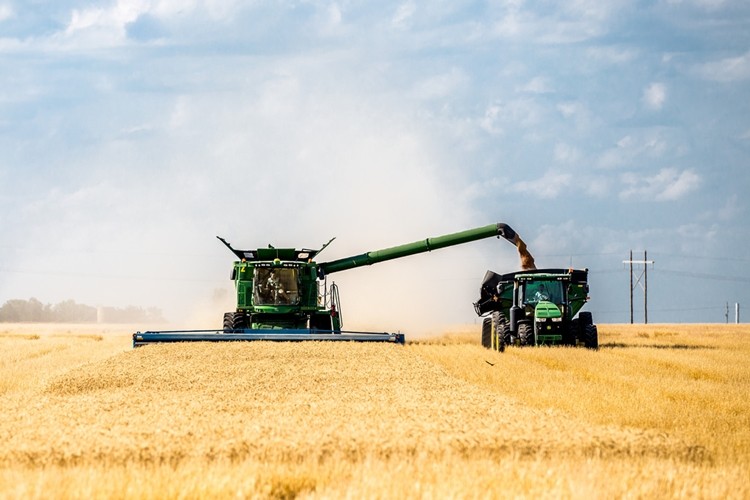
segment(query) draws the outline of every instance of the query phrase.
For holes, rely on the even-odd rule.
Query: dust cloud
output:
[[[347,83],[340,73],[333,82],[329,71],[296,59],[280,63],[271,73],[247,71],[250,92],[182,95],[165,117],[153,115],[154,126],[148,133],[97,145],[76,160],[81,167],[75,186],[42,188],[8,239],[26,242],[7,266],[20,271],[0,285],[0,299],[36,297],[46,303],[72,298],[87,305],[160,307],[169,322],[191,328],[221,326],[222,313],[233,309],[234,290],[228,276],[234,258],[214,237],[223,236],[237,248],[279,247],[318,248],[332,237],[338,237],[318,261],[327,261],[514,218],[509,214],[477,214],[461,192],[460,177],[450,153],[435,137],[434,130],[416,119],[408,101],[391,94],[362,94],[358,75]],[[370,326],[378,330],[433,331],[443,325],[476,321],[472,305],[478,294],[479,283],[487,268],[511,269],[515,267],[494,241],[491,245],[474,243],[331,276],[340,285],[345,318],[351,328]],[[48,249],[54,241],[54,258],[39,266],[41,248]],[[215,289],[226,290],[227,296],[213,297]]]

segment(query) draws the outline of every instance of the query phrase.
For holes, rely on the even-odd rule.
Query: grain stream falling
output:
[[[185,460],[251,460],[296,463],[303,461],[427,458],[438,460],[451,456],[498,458],[510,456],[663,457],[703,460],[696,448],[659,434],[613,427],[585,425],[547,410],[534,410],[449,375],[443,368],[419,357],[412,348],[380,344],[326,343],[254,343],[155,345],[120,354],[103,361],[86,365],[52,380],[40,394],[9,399],[0,433],[0,465],[63,466],[141,464],[177,464]]]

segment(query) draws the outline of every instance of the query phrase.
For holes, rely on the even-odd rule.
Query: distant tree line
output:
[[[95,307],[77,303],[71,299],[53,305],[49,304],[44,304],[35,298],[29,300],[13,299],[0,306],[0,322],[81,323],[94,323],[98,322],[115,323],[146,322],[165,322],[161,310],[157,308],[145,308],[130,306],[124,308],[106,307]]]

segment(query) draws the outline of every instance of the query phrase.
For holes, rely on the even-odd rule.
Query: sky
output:
[[[170,321],[196,327],[218,327],[223,310],[232,310],[231,254],[214,236],[222,236],[241,249],[267,246],[316,248],[336,236],[319,260],[326,261],[498,222],[508,223],[524,238],[539,267],[589,268],[592,300],[585,306],[601,324],[630,322],[630,267],[623,260],[648,260],[648,322],[722,322],[735,320],[735,304],[740,304],[740,322],[750,318],[750,45],[750,2],[725,0],[596,1],[314,1],[156,0],[82,1],[0,0],[0,301],[35,298],[47,304],[69,299],[89,305],[159,307]],[[513,246],[495,238],[329,276],[340,286],[345,327],[422,332],[451,325],[479,323],[472,306],[485,271],[512,272],[520,266]],[[634,321],[644,322],[643,265],[635,265]]]

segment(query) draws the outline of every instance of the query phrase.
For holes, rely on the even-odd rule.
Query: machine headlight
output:
[[[551,318],[551,321],[556,322],[560,322],[562,321],[562,317],[558,317],[556,318]]]

